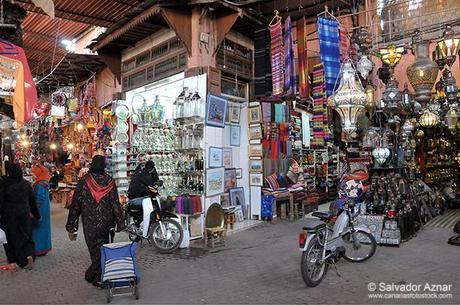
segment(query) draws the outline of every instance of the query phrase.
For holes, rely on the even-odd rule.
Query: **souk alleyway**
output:
[[[362,264],[354,264],[341,260],[338,265],[340,276],[331,268],[322,283],[317,288],[307,288],[303,282],[299,271],[300,253],[297,248],[297,236],[302,224],[301,220],[294,222],[280,222],[276,225],[264,224],[230,236],[229,248],[218,248],[212,251],[208,251],[197,245],[173,255],[156,254],[151,247],[140,248],[138,260],[141,272],[140,300],[135,301],[133,297],[115,297],[111,303],[118,304],[328,304],[334,303],[349,304],[379,303],[384,304],[406,303],[419,304],[460,304],[459,263],[458,247],[447,245],[446,241],[452,230],[427,227],[415,238],[397,247],[379,247],[371,260]],[[84,272],[90,261],[81,232],[77,242],[69,242],[63,227],[68,211],[54,206],[52,215],[54,250],[50,254],[37,260],[36,267],[33,271],[0,272],[0,304],[98,304],[105,303],[105,292],[84,282]],[[433,284],[452,284],[452,298],[437,300],[429,299],[369,300],[367,285],[371,282]],[[4,260],[4,252],[0,249],[0,259]]]

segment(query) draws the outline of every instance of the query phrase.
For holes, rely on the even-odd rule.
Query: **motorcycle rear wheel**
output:
[[[376,250],[377,246],[376,240],[373,235],[367,232],[360,230],[353,232],[349,232],[343,235],[342,237],[345,249],[343,256],[347,261],[360,263],[367,260],[373,256]],[[355,254],[361,249],[362,254]]]
[[[326,273],[328,266],[326,262],[320,262],[321,258],[322,260],[323,247],[318,241],[317,237],[314,237],[309,244],[306,250],[302,253],[301,266],[301,271],[302,277],[307,286],[314,287],[320,284],[324,277]]]
[[[153,224],[151,230],[151,240],[153,245],[158,252],[163,253],[171,253],[175,251],[179,246],[182,242],[184,233],[181,225],[176,221],[172,219],[163,219],[161,221],[164,226],[166,232],[166,236],[163,236],[159,221]]]

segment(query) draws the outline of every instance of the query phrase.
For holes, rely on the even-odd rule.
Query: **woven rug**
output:
[[[455,209],[457,210],[450,210],[441,215],[438,216],[430,220],[426,225],[427,226],[452,229],[457,222],[460,221],[460,209]]]
[[[281,96],[284,91],[284,56],[283,35],[282,24],[280,19],[276,24],[269,26],[271,42],[270,40],[271,48],[271,62],[272,80],[272,84],[273,96]]]
[[[319,17],[317,22],[318,30],[318,37],[320,45],[320,56],[323,64],[326,84],[326,91],[328,97],[333,93],[335,85],[338,85],[338,78],[340,70],[340,60],[341,56],[340,51],[340,43],[338,22],[335,20]]]

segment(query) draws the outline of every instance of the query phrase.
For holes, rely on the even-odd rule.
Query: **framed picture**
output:
[[[233,123],[239,124],[240,122],[240,115],[241,109],[239,105],[238,104],[234,104],[231,106],[230,117],[230,121]]]
[[[226,207],[230,206],[230,202],[229,195],[228,193],[226,194],[222,194],[221,197],[221,205],[222,207]]]
[[[210,168],[222,167],[223,161],[223,150],[222,148],[214,147],[209,147],[209,160],[208,164]]]
[[[249,145],[249,157],[263,157],[263,151],[262,144],[258,144],[252,145],[253,144]]]
[[[239,188],[234,188],[229,190],[230,204],[233,206],[237,206],[241,205],[244,206],[245,204],[244,188],[242,187],[237,187]]]
[[[224,183],[224,192],[228,192],[231,189],[236,187],[236,170],[234,169],[227,169],[225,170]]]
[[[232,125],[230,127],[230,145],[233,146],[240,146],[240,126]]]
[[[208,93],[208,97],[206,107],[205,124],[211,126],[223,128],[225,127],[225,122],[227,111],[227,105],[228,101],[225,99]]]
[[[237,168],[236,171],[236,179],[242,179],[242,168]]]
[[[223,166],[226,168],[233,168],[232,155],[232,148],[223,148]]]
[[[255,125],[249,126],[249,140],[253,140],[262,139],[262,128],[260,124]]]
[[[263,174],[261,173],[252,173],[250,174],[249,185],[252,186],[263,186]]]
[[[252,173],[262,173],[263,171],[263,161],[262,159],[258,159],[256,160],[250,159],[249,162],[249,172]]]
[[[260,103],[258,106],[254,107],[249,107],[248,109],[248,113],[249,115],[248,120],[249,124],[259,123],[262,121],[261,112],[261,108]]]
[[[225,170],[222,166],[221,168],[209,169],[206,170],[206,179],[205,183],[206,191],[206,197],[218,195],[224,193],[224,176]]]

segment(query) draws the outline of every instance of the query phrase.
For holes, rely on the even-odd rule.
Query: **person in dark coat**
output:
[[[85,280],[100,288],[101,270],[101,258],[100,247],[104,244],[109,243],[109,235],[112,229],[116,228],[118,232],[124,229],[124,224],[122,210],[119,201],[118,193],[113,179],[105,172],[105,157],[97,155],[93,159],[88,174],[81,178],[75,190],[70,208],[66,226],[70,239],[75,240],[78,229],[79,221],[79,217],[82,216],[83,230],[85,239],[91,259],[91,264],[85,274]]]
[[[16,265],[22,268],[32,269],[35,259],[35,247],[32,235],[33,225],[40,220],[40,214],[36,202],[34,191],[31,184],[27,181],[23,179],[23,173],[21,168],[18,164],[8,163],[6,170],[7,175],[3,180],[2,187],[3,197],[0,201],[0,207],[1,227],[5,232],[8,243],[4,245],[5,251],[10,269],[15,269]]]

